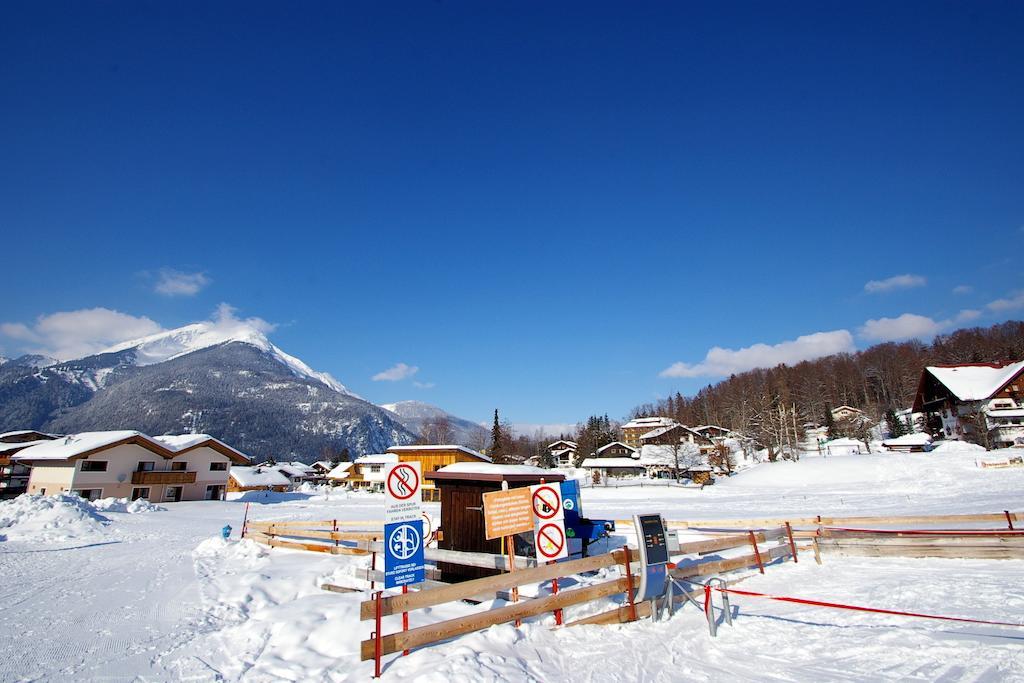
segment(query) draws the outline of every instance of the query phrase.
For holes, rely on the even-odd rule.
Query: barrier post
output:
[[[1008,524],[1009,530],[1015,530],[1014,527],[1011,513],[1007,510],[1003,510]]]
[[[376,629],[373,635],[375,642],[375,673],[374,678],[380,678],[381,674],[382,644],[382,591],[375,592],[375,623]]]
[[[822,564],[820,549],[817,535],[812,540],[814,553],[816,562],[819,566]]]
[[[748,532],[749,540],[753,548],[757,565],[761,574],[765,574],[763,563],[754,532],[752,530]]]
[[[333,532],[336,533],[338,532],[338,528],[337,519],[333,520]],[[338,538],[334,538],[336,547],[340,545],[340,542]]]
[[[714,618],[712,601],[711,588],[710,584],[705,584],[704,589],[704,609],[708,624],[711,637],[717,637],[717,624]]]
[[[241,537],[245,539],[247,532],[247,521],[249,510],[249,506],[251,504],[247,501],[245,508],[242,527]]]
[[[787,531],[789,543],[794,562],[794,563],[798,563],[797,550],[795,544],[791,526],[788,520],[785,525]]]
[[[503,546],[507,549],[508,555],[509,573],[515,573],[515,561],[513,537],[509,536],[505,536]],[[519,598],[518,591],[518,587],[514,586],[511,591],[512,601],[517,603]],[[522,619],[517,618],[515,622],[516,629],[522,626]]]
[[[627,582],[627,595],[629,603],[630,613],[630,621],[636,621],[637,617],[634,599],[634,586],[630,563],[630,550],[628,544],[623,546],[624,556],[624,560]]]
[[[402,628],[403,632],[408,631],[409,625],[409,618],[408,613],[406,610],[403,614],[403,623]],[[408,591],[408,585],[402,585],[402,593],[407,595]],[[409,650],[403,650],[403,656],[407,656],[409,654]]]
[[[374,549],[371,553],[371,577],[370,581],[371,585],[370,587],[371,591],[375,589],[375,581],[373,577],[376,569],[376,558],[377,554]],[[371,543],[375,543],[377,539],[373,536]]]
[[[557,608],[554,612],[555,621],[557,626],[561,626],[563,622],[562,608]],[[559,587],[558,584],[558,577],[552,579],[552,595],[557,595]],[[547,561],[547,565],[555,564],[555,561]]]

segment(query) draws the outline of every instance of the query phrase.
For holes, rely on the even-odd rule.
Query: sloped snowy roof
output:
[[[929,367],[925,369],[949,389],[954,395],[962,401],[984,400],[992,396],[1019,373],[1024,371],[1024,360],[1001,367],[983,364],[940,367],[942,366]]]
[[[932,444],[932,436],[921,432],[908,434],[895,438],[883,441],[883,446],[922,446]]]
[[[460,462],[443,467],[437,472],[444,473],[477,474],[526,475],[533,475],[550,476],[554,473],[550,470],[537,467],[522,465],[508,465],[488,463]]]
[[[49,438],[56,438],[60,435],[46,433],[35,430],[18,430],[0,433],[0,442],[6,442],[11,438],[15,438],[33,434]]]
[[[207,434],[183,434],[181,435],[163,435],[150,438],[176,453],[182,453],[189,450],[205,446],[210,447],[240,464],[251,463],[251,458],[238,450]]]
[[[85,432],[43,442],[21,451],[15,457],[20,460],[66,460],[87,455],[93,452],[125,443],[135,443],[167,458],[173,457],[173,452],[169,451],[164,445],[137,431],[129,430],[107,431]]]
[[[708,437],[686,426],[676,423],[669,425],[652,430],[641,435],[641,440],[653,439],[663,435],[677,428],[681,429],[703,439],[707,439]]]
[[[355,464],[390,464],[398,462],[398,455],[391,453],[386,453],[382,454],[369,454],[356,458]]]
[[[599,454],[615,446],[623,447],[635,453],[636,449],[624,443],[619,441],[615,441],[605,445],[597,449],[595,452]]]
[[[677,423],[673,419],[665,417],[647,417],[643,418],[636,418],[621,426],[625,429],[647,427],[670,426]]]
[[[290,477],[304,477],[309,475],[312,470],[306,465],[302,463],[287,463],[278,463],[276,466],[277,469]]]
[[[622,458],[609,457],[607,458],[588,458],[582,461],[581,468],[642,468],[643,464],[637,459],[628,457]]]
[[[576,449],[578,446],[577,442],[566,440],[559,440],[547,445],[547,449],[551,449],[562,444],[571,449]]]
[[[286,486],[290,485],[290,480],[276,469],[267,467],[231,467],[229,473],[230,477],[236,481],[239,486],[243,487],[266,486]]]
[[[11,443],[6,443],[0,442],[0,454],[19,451],[35,445],[48,442],[50,440],[39,440],[33,441]]]
[[[420,451],[445,451],[456,450],[482,461],[487,462],[491,462],[491,458],[468,448],[458,445],[410,445],[406,446],[393,446],[388,449],[388,453],[406,453]]]
[[[343,479],[348,477],[350,473],[350,470],[354,463],[352,462],[342,462],[327,473],[325,477],[332,479]]]

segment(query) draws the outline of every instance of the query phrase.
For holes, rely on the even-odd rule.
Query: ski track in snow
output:
[[[220,541],[219,530],[226,522],[240,530],[244,506],[239,501],[180,503],[146,514],[105,513],[112,521],[101,538],[48,544],[11,541],[0,543],[1,599],[7,608],[0,614],[0,680],[83,681],[345,681],[370,679],[373,662],[358,662],[359,641],[369,636],[373,623],[358,621],[359,604],[367,593],[333,594],[318,588],[325,581],[359,586],[349,570],[369,563],[368,557],[330,556],[261,547],[249,541]],[[702,613],[691,606],[681,607],[670,621],[552,630],[550,614],[516,629],[506,624],[386,660],[384,680],[476,681],[1024,681],[1024,630],[831,610],[734,595],[735,626],[720,625],[718,638],[711,640]],[[584,489],[583,504],[588,516],[622,518],[635,511],[661,511],[668,519],[845,513],[855,514],[946,513],[1024,509],[1024,470],[982,470],[974,466],[973,454],[862,456],[761,466],[704,490],[662,488]],[[777,564],[762,577],[752,572],[740,588],[775,594],[972,618],[1016,621],[1024,614],[1024,561],[829,558],[818,567],[808,553],[799,564]],[[333,492],[328,496],[248,494],[251,519],[380,519],[384,500],[379,494]],[[498,600],[480,605],[450,604],[410,614],[414,627],[504,604]],[[613,599],[566,609],[567,620],[611,608]],[[384,633],[400,630],[400,616],[384,618]],[[584,584],[611,578],[605,573],[576,579]],[[621,544],[632,532],[622,528],[610,544]],[[438,505],[427,504],[428,514],[437,519]]]

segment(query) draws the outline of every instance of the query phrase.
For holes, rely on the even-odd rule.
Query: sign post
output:
[[[639,581],[635,601],[652,600],[663,595],[667,585],[667,565],[669,558],[666,534],[664,521],[660,514],[641,515],[637,514],[634,518],[638,538],[641,566]]]
[[[425,559],[424,555],[425,535],[421,505],[421,471],[419,462],[403,462],[388,466],[385,475],[385,515],[384,544],[385,588],[405,587],[411,584],[423,582],[425,578]]]

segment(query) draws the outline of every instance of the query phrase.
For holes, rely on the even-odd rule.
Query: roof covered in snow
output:
[[[559,440],[547,445],[547,449],[555,448],[561,446],[571,449],[575,450],[578,446],[577,442],[572,441],[568,440]]]
[[[932,375],[962,401],[984,400],[991,397],[1024,370],[1024,360],[1002,366],[991,364],[968,364],[952,366],[927,366],[926,371]]]
[[[46,433],[33,430],[18,430],[0,433],[0,442],[9,443],[17,441],[22,441],[29,437],[36,437],[31,440],[43,440],[56,438],[60,435]]]
[[[627,449],[632,452],[636,452],[636,449],[624,443],[619,441],[615,441],[605,445],[597,449],[595,452],[599,454],[611,448],[616,446]]]
[[[487,480],[536,480],[543,478],[550,482],[563,481],[564,475],[550,470],[532,466],[471,462],[461,462],[446,466],[437,471],[425,474],[425,479],[458,479],[462,475],[468,475],[468,478]]]
[[[398,455],[393,453],[385,453],[381,454],[369,454],[357,457],[353,463],[362,465],[367,464],[391,464],[399,462]]]
[[[303,463],[295,462],[286,462],[284,463],[277,463],[275,467],[280,471],[290,477],[305,477],[310,475],[313,471],[311,467]]]
[[[269,467],[258,466],[256,467],[234,467],[230,468],[229,475],[240,487],[275,486],[286,486],[290,485],[289,479],[275,468]]]
[[[8,443],[0,442],[0,454],[11,453],[19,451],[35,445],[47,442],[49,440],[38,440],[36,441],[29,441],[14,443]]]
[[[932,437],[925,433],[919,432],[904,435],[899,437],[883,441],[883,446],[922,446],[932,444]]]
[[[583,468],[644,468],[638,459],[627,457],[622,458],[610,457],[605,458],[588,458],[582,461],[581,466]]]
[[[412,453],[420,451],[459,451],[476,459],[486,462],[491,462],[491,458],[466,447],[458,445],[409,445],[407,446],[393,446],[388,449],[388,453],[396,453],[403,454]]]
[[[332,479],[343,479],[348,477],[351,469],[354,464],[353,462],[342,462],[332,469],[326,474],[326,477]]]
[[[15,458],[27,461],[57,461],[83,458],[106,449],[126,444],[135,444],[168,459],[195,448],[209,446],[237,463],[249,463],[248,457],[220,441],[207,435],[187,435],[151,437],[140,432],[132,430],[116,430],[79,433],[41,442],[19,452]]]
[[[642,418],[636,418],[622,425],[622,429],[643,428],[645,427],[653,429],[654,427],[669,426],[676,424],[675,420],[665,417],[646,417]]]
[[[674,422],[673,424],[657,428],[643,434],[640,438],[643,440],[655,439],[677,428],[703,439],[709,439],[706,435],[700,433],[686,426]]]

